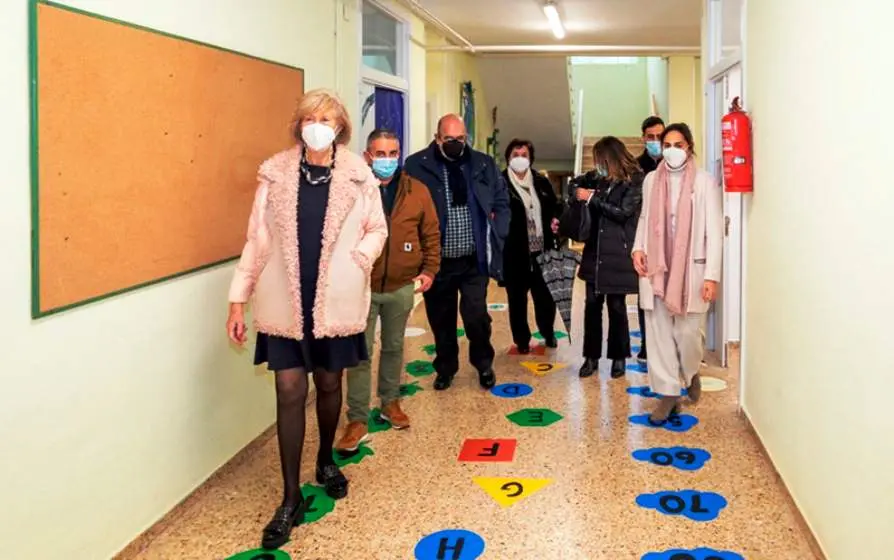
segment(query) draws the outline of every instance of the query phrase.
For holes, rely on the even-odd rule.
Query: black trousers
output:
[[[469,341],[470,362],[479,373],[491,369],[495,353],[491,341],[492,326],[487,307],[487,291],[489,278],[478,271],[477,258],[473,256],[454,259],[442,259],[440,269],[432,286],[424,295],[427,316],[435,339],[436,355],[433,365],[438,375],[445,376],[455,375],[459,368],[459,349],[457,333],[457,311],[462,317],[466,336]]]
[[[641,335],[641,348],[640,352],[646,351],[646,331],[645,316],[643,308],[642,309],[640,299],[638,295],[637,299],[638,307],[638,312],[639,328]]]
[[[602,356],[603,324],[603,305],[607,303],[609,323],[607,358],[614,360],[622,360],[630,357],[630,339],[626,305],[626,294],[602,294],[596,292],[595,284],[587,283],[586,294],[584,340],[583,356],[587,359],[598,359]]]
[[[544,280],[540,266],[532,258],[532,266],[528,273],[508,280],[505,287],[507,295],[509,318],[513,341],[517,347],[526,347],[530,345],[532,335],[528,322],[528,297],[529,291],[533,300],[536,323],[541,335],[545,338],[551,338],[555,335],[554,325],[557,311],[555,303]]]

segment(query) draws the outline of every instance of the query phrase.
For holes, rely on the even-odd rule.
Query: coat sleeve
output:
[[[637,225],[636,233],[632,251],[632,253],[638,251],[645,252],[646,248],[647,230],[648,226],[647,219],[649,200],[649,194],[651,190],[652,174],[650,173],[643,182],[640,196],[641,202],[641,209]]]
[[[421,242],[423,254],[423,263],[421,273],[434,278],[439,271],[441,258],[441,240],[440,225],[437,211],[428,188],[419,182],[417,189],[421,194],[423,208],[422,219],[419,225],[419,235]]]
[[[504,239],[508,237],[511,216],[510,201],[507,184],[501,173],[498,170],[495,163],[492,159],[489,165],[491,178],[490,183],[494,185],[493,202],[493,220],[495,232],[498,238]]]
[[[247,303],[252,295],[258,278],[265,267],[270,256],[271,242],[271,234],[266,219],[269,187],[270,183],[269,179],[261,172],[259,176],[259,182],[249,219],[247,234],[247,239],[234,273],[229,292],[229,303]]]
[[[377,191],[378,183],[370,170],[366,167],[365,171],[366,175],[362,186],[366,213],[365,219],[362,226],[363,230],[360,240],[353,252],[354,259],[367,273],[371,272],[374,264],[382,252],[388,235],[387,223],[382,204],[381,197]]]
[[[630,184],[625,190],[620,205],[616,205],[609,202],[602,198],[595,198],[595,203],[603,216],[618,223],[624,224],[641,210],[642,204],[642,183],[638,181]]]
[[[706,185],[705,199],[706,207],[706,256],[705,279],[720,282],[722,275],[723,238],[724,234],[724,220],[722,204],[722,190],[715,180],[708,174],[704,173]]]

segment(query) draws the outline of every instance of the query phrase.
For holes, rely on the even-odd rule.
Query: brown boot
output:
[[[342,436],[336,444],[334,448],[338,451],[356,451],[360,444],[368,440],[368,430],[366,422],[356,421],[352,421],[347,426]]]
[[[697,403],[699,401],[701,394],[701,387],[700,374],[696,373],[692,379],[690,385],[688,389],[688,397],[693,403]]]
[[[380,416],[391,424],[394,429],[399,430],[405,429],[410,427],[410,419],[401,409],[399,400],[395,400],[382,407],[381,415]]]
[[[678,410],[677,406],[678,402],[678,397],[668,396],[662,396],[656,409],[650,416],[649,421],[654,425],[661,425],[673,414],[677,414]]]

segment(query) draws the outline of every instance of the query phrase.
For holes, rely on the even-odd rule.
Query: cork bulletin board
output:
[[[90,14],[42,0],[31,0],[32,199],[32,316],[39,317],[227,262],[241,253],[260,162],[291,144],[288,125],[296,103],[305,90],[303,70]]]

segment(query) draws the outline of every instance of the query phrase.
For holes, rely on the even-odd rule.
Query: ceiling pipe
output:
[[[484,54],[522,54],[551,53],[574,54],[601,53],[624,54],[628,53],[645,54],[700,54],[700,47],[625,45],[475,45],[474,52]],[[465,47],[457,46],[429,46],[426,50],[434,52],[465,51]]]
[[[396,0],[409,9],[426,22],[444,31],[448,36],[448,40],[452,38],[456,45],[450,48],[445,48],[445,50],[455,50],[476,53],[476,47],[462,35],[425,8],[416,0]],[[429,46],[426,50],[434,50]]]

